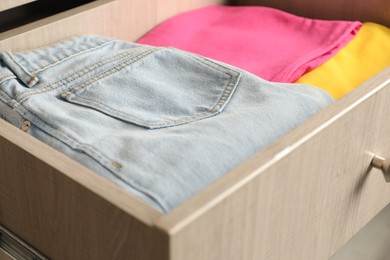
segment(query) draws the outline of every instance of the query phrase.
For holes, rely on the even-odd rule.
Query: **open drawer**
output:
[[[390,117],[387,112],[390,106],[390,67],[380,73],[291,132],[168,214],[160,213],[64,155],[5,122],[0,120],[0,224],[51,259],[159,259],[163,260],[204,259],[327,259],[333,254],[383,208],[390,202],[390,185],[386,183],[380,170],[370,167],[374,155],[390,156]],[[0,49],[16,51],[38,47],[75,35],[84,33],[105,35],[133,41],[162,20],[176,13],[209,4],[224,4],[218,0],[186,1],[172,0],[166,1],[98,0],[0,34]],[[335,1],[332,8],[339,8],[338,15],[345,14],[347,18],[364,13],[380,22],[390,26],[388,12],[390,5],[386,0],[356,3],[348,15],[343,10],[348,4]],[[286,0],[280,6],[297,12],[314,1],[301,1],[295,5]]]

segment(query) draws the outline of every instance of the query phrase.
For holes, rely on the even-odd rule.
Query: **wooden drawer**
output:
[[[312,118],[170,213],[161,214],[79,164],[7,123],[0,120],[0,223],[51,259],[159,259],[163,260],[202,259],[327,259],[357,232],[365,224],[390,202],[390,185],[385,182],[381,172],[369,166],[374,155],[390,156],[390,117],[387,112],[390,105],[390,67]],[[221,4],[216,0],[189,1],[171,0],[167,1],[99,0],[72,10],[0,34],[0,49],[20,50],[38,47],[76,34],[87,33],[107,35],[122,39],[133,40],[162,20],[176,13],[208,4]],[[383,7],[388,7],[388,3],[383,2]]]
[[[374,153],[389,155],[390,151],[390,118],[387,113],[390,91],[390,68],[376,78],[319,114],[240,167],[182,207],[168,215],[161,218],[159,225],[169,230],[174,234],[171,249],[176,259],[327,259],[385,206],[390,202],[390,188],[379,170],[369,167]],[[225,238],[222,242],[217,238]]]

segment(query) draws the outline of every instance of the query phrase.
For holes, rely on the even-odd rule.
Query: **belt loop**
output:
[[[1,54],[0,52],[0,57],[9,68],[26,86],[30,88],[36,85],[39,81],[37,77],[29,72],[19,63],[18,63],[10,52],[2,52]]]

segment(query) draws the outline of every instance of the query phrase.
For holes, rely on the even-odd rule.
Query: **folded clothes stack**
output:
[[[341,21],[330,21],[316,20],[299,17],[274,9],[263,7],[243,7],[211,6],[178,15],[162,23],[142,37],[137,42],[157,46],[172,46],[216,59],[241,68],[267,80],[278,82],[293,82],[315,86],[322,88],[336,99],[341,97],[358,86],[366,80],[390,65],[390,29],[379,24]]]
[[[337,53],[333,57],[317,68],[301,77],[297,83],[307,84],[319,87],[326,91],[336,99],[338,99],[361,84],[368,79],[390,65],[390,29],[375,23],[364,23],[355,38]]]
[[[246,7],[210,6],[178,15],[162,23],[138,40],[138,43],[156,46],[171,46],[233,65],[267,80],[277,82],[294,82],[306,72],[311,70],[330,58],[349,42],[354,37],[361,26],[361,22],[339,21],[327,21],[304,18],[271,8],[263,7]]]
[[[167,212],[179,205],[215,181],[334,101],[323,89],[302,84],[288,83],[296,81],[305,73],[318,67],[324,67],[348,47],[360,42],[355,36],[361,26],[361,22],[309,20],[269,8],[255,7],[224,7],[212,6],[183,14],[166,21],[138,41],[143,44],[132,43],[96,36],[81,36],[36,50],[15,54],[4,52],[0,54],[0,116],[9,122],[88,167],[160,211]],[[367,23],[363,28],[373,28],[380,28]],[[360,47],[351,47],[351,52]]]

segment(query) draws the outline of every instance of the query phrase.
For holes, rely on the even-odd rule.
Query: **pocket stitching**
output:
[[[131,58],[137,57],[147,51],[143,51],[135,55],[134,57],[132,53],[126,51],[126,52],[108,58],[102,61],[100,61],[83,68],[83,69],[58,80],[56,82],[47,84],[45,87],[24,92],[15,97],[15,99],[21,102],[27,98],[31,96],[45,93],[51,91],[55,90],[80,78],[88,74],[93,72],[101,66],[116,62],[122,59],[126,59],[130,57]],[[151,46],[149,50],[157,51],[157,49],[151,49]],[[121,64],[123,63],[118,63]]]
[[[137,56],[118,64],[114,67],[101,73],[96,77],[85,82],[81,85],[68,90],[62,97],[72,103],[74,103],[94,109],[99,108],[96,110],[118,119],[124,121],[143,127],[150,129],[169,127],[181,125],[211,117],[221,113],[228,103],[236,88],[239,80],[241,76],[241,72],[232,69],[216,63],[207,59],[199,59],[202,58],[182,51],[178,54],[184,54],[199,64],[209,67],[228,76],[229,78],[216,104],[210,109],[204,112],[195,115],[183,117],[176,120],[161,120],[157,123],[146,121],[123,112],[113,108],[104,103],[77,95],[78,92],[86,88],[97,81],[104,79],[127,68],[132,66],[134,63],[159,50],[165,50],[177,52],[176,49],[168,48],[158,48],[154,49],[149,49]],[[77,100],[73,99],[77,96]]]
[[[79,102],[76,100],[72,100],[71,97],[66,99],[73,103],[88,107],[93,109],[100,108],[97,111],[101,112],[118,119],[127,122],[143,127],[152,129],[157,128],[161,128],[180,125],[196,121],[210,117],[215,115],[221,112],[221,110],[213,111],[213,109],[202,113],[198,113],[197,115],[184,117],[178,120],[163,121],[162,119],[161,123],[155,123],[147,121],[134,117],[133,116],[123,112],[110,107],[103,103],[77,96],[79,100],[83,100],[85,102]]]
[[[136,56],[124,61],[124,62],[118,64],[110,69],[100,73],[97,77],[92,78],[82,83],[80,86],[69,89],[68,92],[76,94],[75,93],[81,90],[98,81],[108,77],[116,73],[118,73],[140,60],[157,51],[159,49],[155,48],[157,49],[148,49],[145,51]]]
[[[155,123],[143,120],[113,108],[102,102],[100,102],[80,96],[74,93],[72,95],[64,96],[65,99],[71,102],[94,109],[99,108],[98,111],[102,112],[108,115],[123,121],[129,122],[134,124],[151,129],[168,127],[181,125],[192,122],[207,118],[214,116],[218,114],[224,109],[233,93],[237,84],[240,74],[234,75],[228,73],[224,73],[229,76],[229,79],[225,85],[223,92],[221,96],[216,104],[213,108],[202,113],[197,114],[192,116],[183,117],[177,120],[161,120],[160,123]],[[77,100],[71,99],[76,95]],[[78,100],[83,101],[85,102],[79,102]],[[94,82],[90,83],[89,85],[94,83]],[[84,86],[84,88],[88,86]]]

